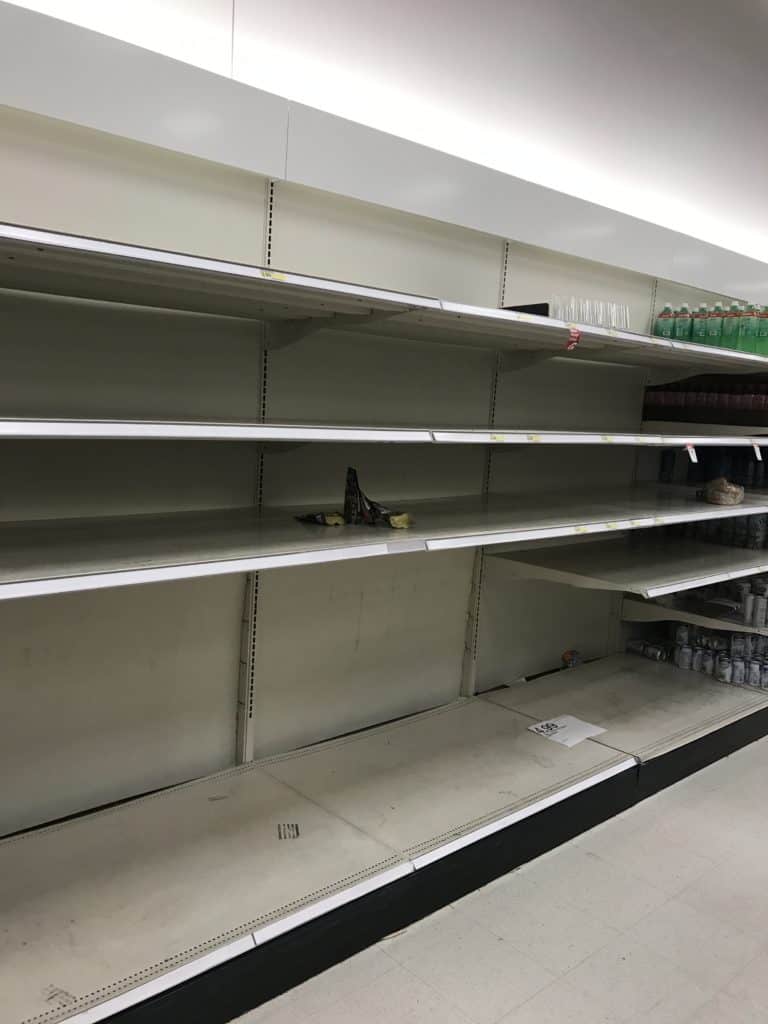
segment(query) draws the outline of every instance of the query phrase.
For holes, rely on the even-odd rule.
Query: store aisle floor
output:
[[[768,738],[716,764],[312,980],[240,1019],[240,1024],[639,1024],[766,1024],[768,1010]]]

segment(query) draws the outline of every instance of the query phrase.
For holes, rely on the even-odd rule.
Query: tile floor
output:
[[[237,1024],[620,1024],[766,1024],[768,1012],[768,738],[720,762],[351,959],[246,1016]]]

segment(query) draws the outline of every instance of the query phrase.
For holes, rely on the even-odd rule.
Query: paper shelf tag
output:
[[[689,443],[686,446],[686,450],[688,454],[689,458],[692,463],[698,463],[698,459],[695,447],[693,444]]]
[[[567,747],[572,747],[589,738],[604,733],[605,729],[570,715],[564,715],[537,723],[528,727],[528,730]]]
[[[756,443],[753,443],[753,448],[756,459],[761,462],[763,461],[761,449],[760,445]]]

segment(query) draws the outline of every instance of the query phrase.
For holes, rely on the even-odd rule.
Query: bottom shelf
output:
[[[711,677],[624,653],[527,682],[518,683],[487,695],[485,699],[539,720],[569,714],[606,729],[595,741],[644,761],[660,756],[768,706],[768,692],[718,682]]]
[[[426,865],[569,796],[633,767],[635,760],[590,742],[568,750],[529,732],[530,719],[480,699],[471,699],[362,733],[232,771],[0,843],[0,987],[7,1024],[46,1024],[66,1020],[91,1024]]]
[[[244,953],[255,955],[274,938],[397,881],[400,886],[428,878],[483,846],[482,841],[538,814],[536,829],[556,803],[571,807],[593,788],[634,779],[638,764],[768,707],[768,693],[720,684],[702,676],[630,656],[620,655],[275,758],[0,842],[0,987],[7,1024],[96,1023]],[[607,732],[568,748],[529,731],[536,720],[568,713],[605,728]],[[514,828],[505,842],[520,843]]]

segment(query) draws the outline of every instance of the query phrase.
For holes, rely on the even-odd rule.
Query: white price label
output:
[[[529,730],[547,739],[551,740],[567,747],[572,747],[586,739],[604,733],[605,729],[570,715],[564,715],[545,720],[528,727]]]
[[[694,463],[698,463],[698,459],[695,447],[693,444],[690,443],[686,445],[686,449],[691,462]]]
[[[761,449],[760,445],[756,443],[753,443],[753,448],[756,459],[761,462],[763,461]]]

